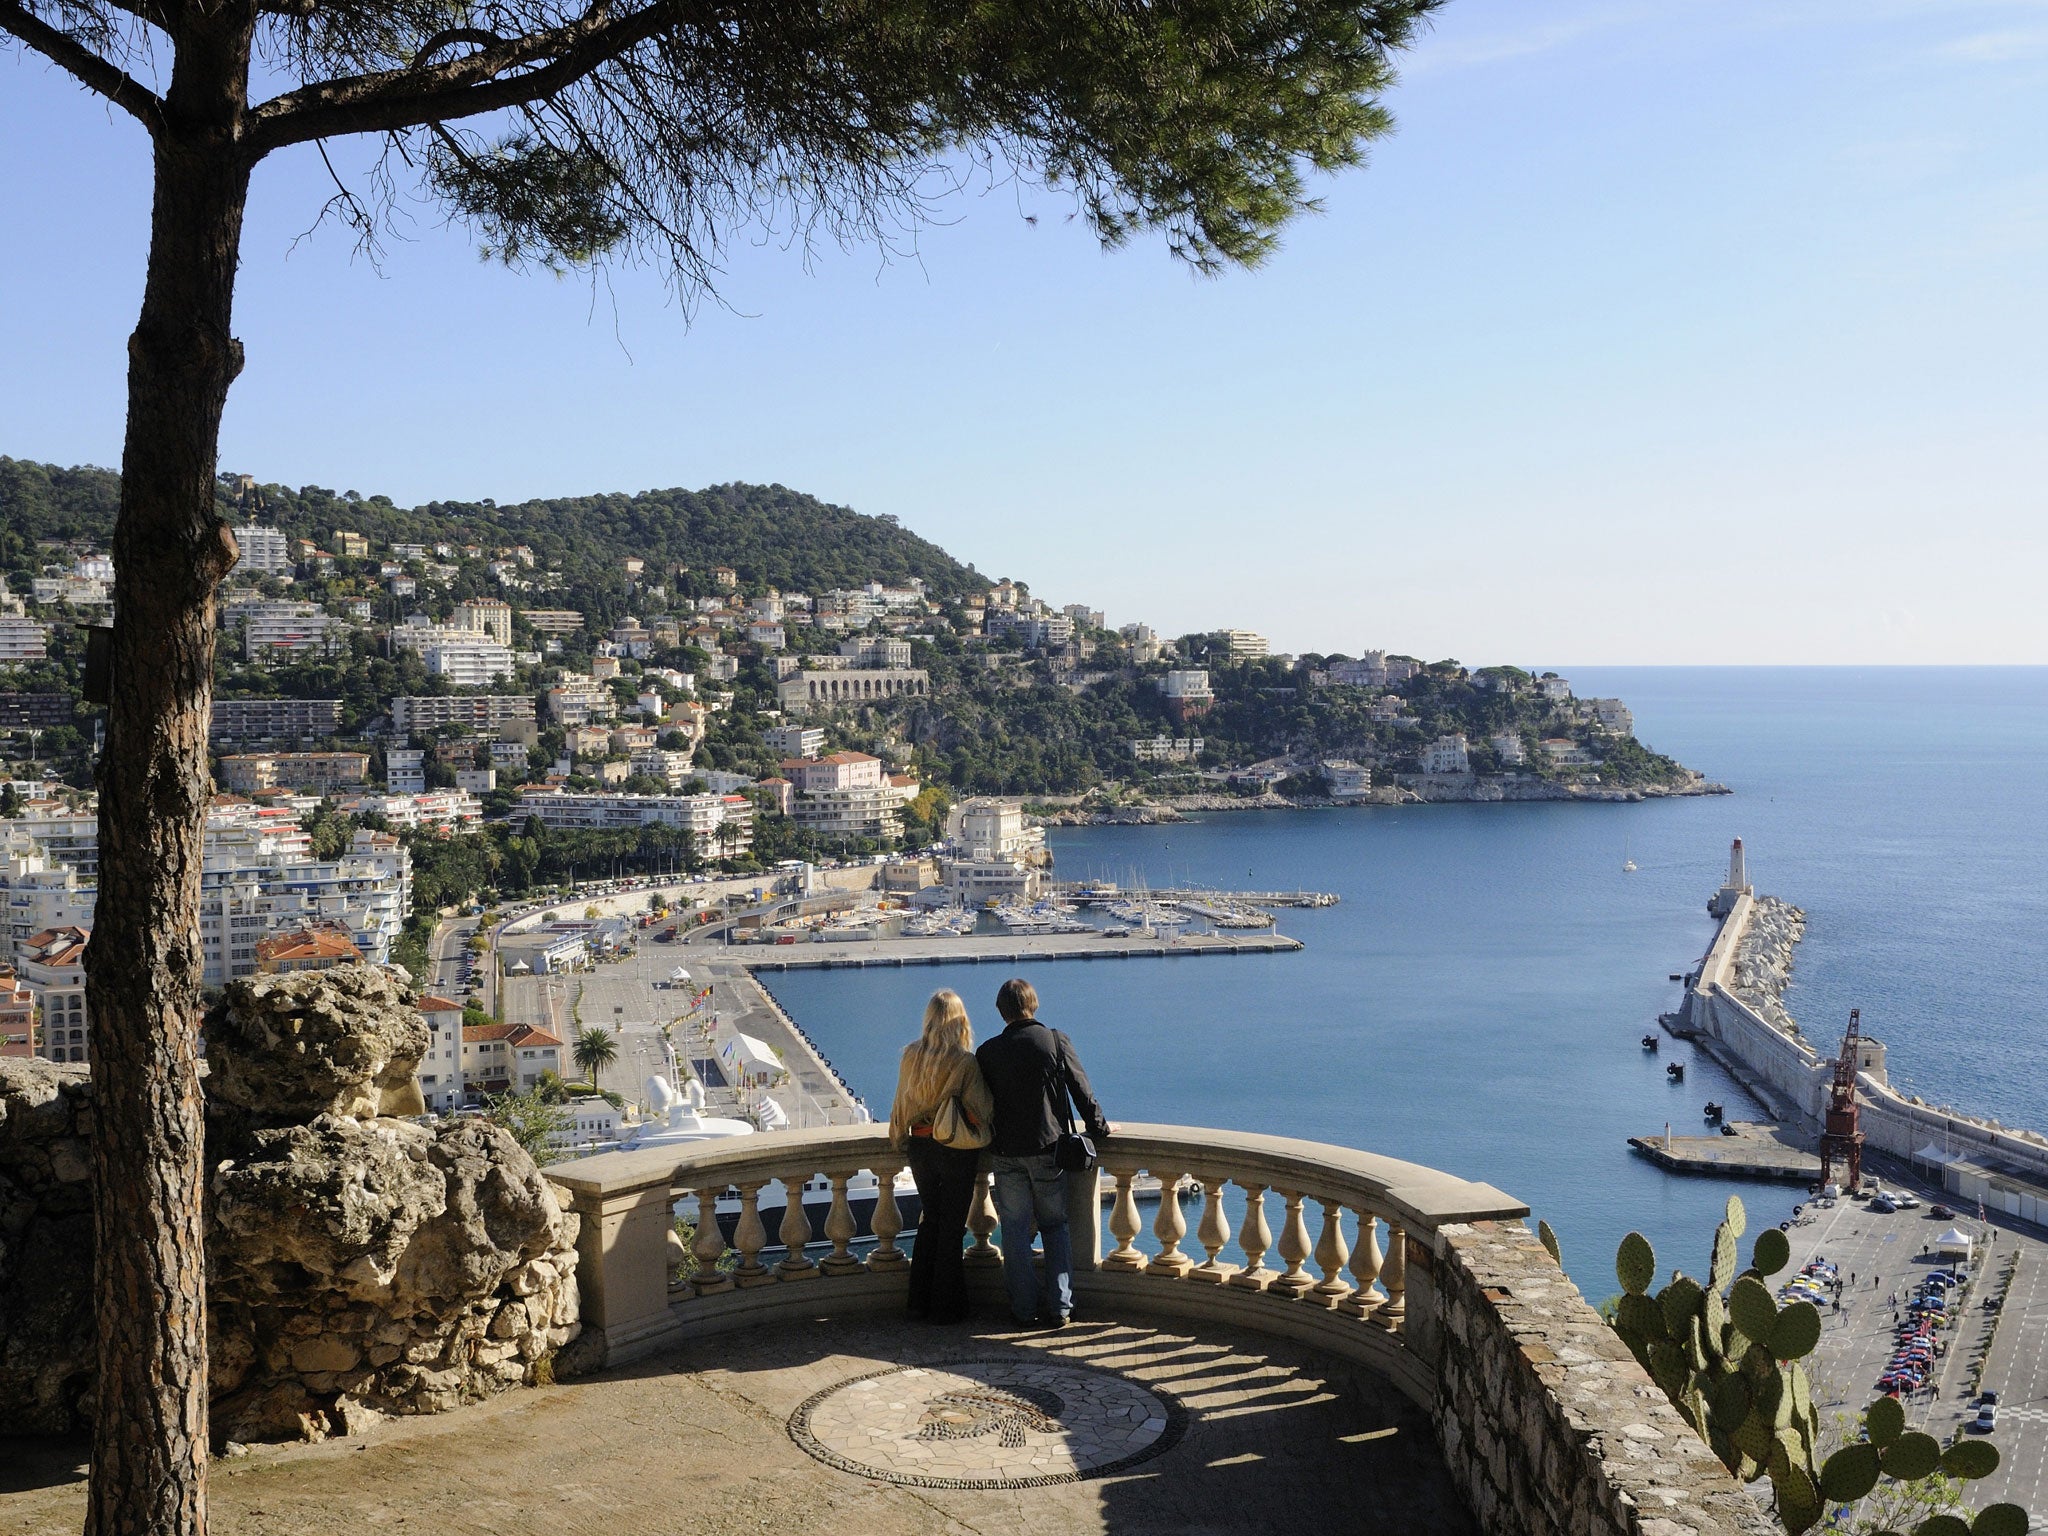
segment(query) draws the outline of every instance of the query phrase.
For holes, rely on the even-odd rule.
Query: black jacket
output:
[[[1057,1053],[1063,1046],[1067,1071],[1067,1084],[1076,1116],[1096,1138],[1106,1136],[1106,1120],[1067,1036],[1034,1020],[1020,1020],[981,1045],[975,1054],[994,1099],[994,1131],[989,1150],[997,1155],[1026,1156],[1050,1150],[1064,1128],[1062,1103],[1056,1081]]]

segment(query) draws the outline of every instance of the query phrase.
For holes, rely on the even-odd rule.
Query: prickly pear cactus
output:
[[[1818,1347],[1822,1318],[1814,1304],[1800,1299],[1779,1308],[1766,1281],[1790,1264],[1790,1244],[1782,1230],[1766,1229],[1753,1241],[1750,1267],[1737,1274],[1738,1243],[1747,1223],[1742,1202],[1732,1196],[1714,1236],[1706,1286],[1680,1274],[1653,1296],[1657,1264],[1650,1242],[1633,1231],[1621,1241],[1615,1269],[1623,1290],[1615,1313],[1614,1329],[1686,1421],[1743,1483],[1769,1476],[1782,1525],[1795,1536],[1819,1524],[1829,1505],[1851,1505],[1872,1491],[1880,1476],[1910,1481],[1940,1470],[1960,1479],[1984,1478],[1998,1466],[1998,1450],[1984,1441],[1961,1442],[1944,1450],[1930,1435],[1908,1430],[1898,1400],[1883,1396],[1865,1414],[1866,1440],[1844,1447],[1817,1465],[1819,1420],[1802,1360]],[[1914,1536],[2025,1536],[2029,1517],[2016,1505],[1997,1504],[1980,1511],[1971,1522],[1952,1512],[1922,1522]]]

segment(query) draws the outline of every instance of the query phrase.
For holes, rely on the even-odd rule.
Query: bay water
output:
[[[1732,788],[1733,795],[1612,805],[1542,803],[1234,813],[1164,827],[1057,829],[1051,839],[1061,877],[1336,892],[1339,906],[1280,914],[1280,931],[1305,941],[1299,954],[1043,964],[1031,973],[1046,1019],[1069,1031],[1111,1117],[1257,1131],[1353,1145],[1490,1182],[1528,1204],[1561,1234],[1566,1266],[1593,1300],[1614,1292],[1613,1250],[1630,1228],[1650,1236],[1664,1266],[1703,1271],[1712,1226],[1728,1193],[1743,1195],[1754,1225],[1783,1219],[1799,1192],[1786,1186],[1666,1175],[1628,1150],[1629,1135],[1699,1132],[1708,1098],[1742,1119],[1762,1112],[1715,1064],[1672,1039],[1654,1056],[1638,1045],[1713,935],[1704,903],[1723,878],[1730,838],[1743,836],[1756,889],[1803,906],[1810,920],[1786,1002],[1810,1039],[1831,1045],[1853,1006],[1889,1048],[1892,1077],[1910,1091],[2015,1124],[2048,1128],[2048,1081],[2042,1073],[2041,947],[2048,941],[2048,669],[1563,669],[1580,696],[1620,696],[1634,708],[1638,737]],[[932,989],[951,986],[967,999],[978,1039],[995,1029],[1000,967],[962,965],[873,972],[796,972],[764,979],[880,1117],[893,1091],[895,1061]],[[1672,1060],[1688,1064],[1682,1086],[1665,1077]]]

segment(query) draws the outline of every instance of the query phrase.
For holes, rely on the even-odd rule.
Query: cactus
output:
[[[1680,1274],[1655,1294],[1656,1257],[1647,1239],[1632,1231],[1620,1243],[1615,1270],[1623,1288],[1612,1326],[1677,1410],[1740,1481],[1770,1477],[1780,1523],[1794,1536],[1819,1524],[1829,1505],[1851,1505],[1872,1492],[1881,1476],[1909,1482],[1940,1470],[1957,1479],[1985,1478],[1999,1465],[1997,1448],[1979,1440],[1944,1448],[1929,1435],[1908,1429],[1897,1399],[1880,1397],[1865,1414],[1865,1440],[1844,1447],[1818,1463],[1819,1419],[1802,1361],[1819,1343],[1823,1324],[1818,1309],[1803,1299],[1778,1308],[1765,1281],[1790,1263],[1790,1244],[1781,1230],[1767,1228],[1753,1241],[1750,1268],[1737,1274],[1738,1243],[1747,1222],[1741,1200],[1732,1196],[1715,1232],[1706,1286]],[[2029,1517],[2016,1505],[1998,1503],[1967,1520],[1953,1513],[1935,1515],[1917,1525],[1913,1536],[2025,1536]]]

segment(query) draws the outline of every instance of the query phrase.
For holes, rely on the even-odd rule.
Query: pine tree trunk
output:
[[[231,331],[232,294],[250,169],[236,140],[246,92],[251,12],[229,3],[179,35],[165,129],[156,139],[151,246],[141,317],[130,342],[129,411],[113,550],[117,577],[107,735],[99,771],[99,893],[86,965],[94,1086],[97,1394],[86,1536],[201,1536],[206,1526],[207,1364],[202,1202],[203,1124],[197,1072],[202,951],[198,919],[204,819],[211,790],[207,743],[215,621],[214,589],[236,557],[232,538],[213,507],[218,439],[225,397],[242,361]]]

